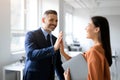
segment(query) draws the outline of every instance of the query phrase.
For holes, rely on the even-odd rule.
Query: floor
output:
[[[120,69],[119,68],[120,64],[120,60],[117,58],[115,59],[113,59],[113,63],[110,69],[111,73],[111,80],[120,80]]]

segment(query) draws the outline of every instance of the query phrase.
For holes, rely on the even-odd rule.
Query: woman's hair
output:
[[[94,16],[92,17],[91,18],[91,19],[93,23],[95,26],[95,27],[99,27],[100,29],[100,36],[103,48],[104,48],[105,52],[105,56],[109,64],[110,67],[112,64],[112,56],[111,49],[110,38],[109,25],[108,21],[105,17],[99,16]]]

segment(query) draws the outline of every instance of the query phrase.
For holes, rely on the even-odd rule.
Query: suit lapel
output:
[[[43,44],[44,43],[46,47],[47,45],[47,40],[46,40],[44,35],[40,27],[38,30],[39,34],[38,32],[39,36],[38,35],[39,39],[42,43]],[[56,40],[55,36],[52,35],[52,44],[54,45]]]
[[[38,29],[39,33],[39,39],[43,45],[44,44],[46,47],[47,45],[47,40],[46,40],[44,35],[41,29],[41,28]]]

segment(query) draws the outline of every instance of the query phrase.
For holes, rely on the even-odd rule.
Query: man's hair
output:
[[[46,12],[45,10],[44,16],[51,14],[57,15],[57,12],[54,10],[47,10]]]

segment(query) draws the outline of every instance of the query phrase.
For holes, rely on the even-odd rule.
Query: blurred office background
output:
[[[90,17],[96,15],[106,16],[109,21],[110,27],[111,43],[113,55],[113,64],[110,69],[111,69],[111,76],[112,80],[120,80],[120,67],[119,69],[120,63],[120,47],[119,43],[120,39],[119,35],[120,33],[120,9],[120,0],[0,0],[0,80],[3,80],[5,76],[7,80],[17,80],[19,76],[20,73],[17,74],[13,71],[9,71],[3,72],[7,69],[6,66],[15,63],[16,67],[18,65],[25,65],[23,64],[18,63],[19,61],[24,63],[25,52],[24,49],[24,43],[25,33],[30,30],[33,30],[38,28],[42,25],[41,20],[42,14],[43,14],[45,10],[52,9],[56,10],[58,13],[58,25],[53,33],[57,38],[57,36],[60,30],[64,32],[64,37],[63,37],[65,45],[65,49],[71,56],[75,56],[79,53],[81,53],[89,49],[93,43],[92,42],[91,40],[86,39],[85,34],[85,28],[88,23]],[[65,61],[63,57],[62,58],[63,63]]]

